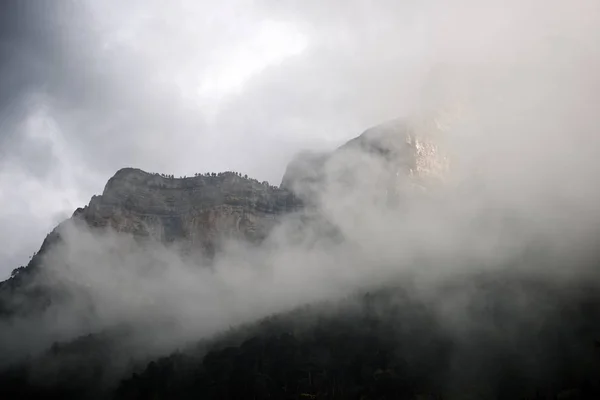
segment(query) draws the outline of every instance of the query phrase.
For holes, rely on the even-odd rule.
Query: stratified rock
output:
[[[101,196],[94,196],[88,206],[75,214],[92,227],[108,227],[117,231],[165,243],[177,242],[185,247],[213,250],[220,238],[240,239],[255,243],[263,240],[276,223],[278,215],[295,211],[299,206],[298,200],[288,191],[252,179],[244,178],[235,173],[231,172],[185,178],[169,178],[131,168],[125,168],[118,171],[108,182]]]

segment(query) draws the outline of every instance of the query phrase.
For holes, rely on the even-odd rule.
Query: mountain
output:
[[[403,120],[395,119],[367,130],[357,137],[344,144],[332,152],[327,153],[301,152],[289,164],[283,177],[281,187],[292,191],[304,199],[314,199],[332,181],[348,181],[360,170],[374,167],[370,161],[375,159],[385,165],[383,172],[388,175],[388,188],[399,192],[407,188],[434,186],[441,181],[449,168],[449,160],[441,145],[440,129],[422,129]]]
[[[187,250],[200,249],[210,253],[214,252],[220,238],[228,237],[258,243],[265,238],[275,223],[277,215],[296,211],[302,204],[288,191],[230,172],[182,178],[165,178],[158,174],[151,174],[138,169],[125,168],[118,171],[108,182],[102,195],[93,197],[88,206],[74,213],[93,228],[110,228],[119,232],[131,233],[137,237],[167,243],[177,242],[184,245]]]
[[[320,154],[302,152],[288,165],[279,188],[235,172],[205,173],[190,177],[181,177],[147,172],[134,168],[121,168],[107,183],[101,195],[93,197],[88,205],[74,211],[72,218],[59,224],[47,237],[27,267],[15,270],[14,275],[33,271],[43,263],[43,257],[53,245],[61,240],[61,232],[70,224],[82,224],[96,230],[108,229],[131,235],[141,242],[177,243],[181,251],[201,253],[210,257],[216,252],[224,239],[236,239],[258,244],[267,237],[278,221],[279,217],[300,211],[316,199],[326,180],[342,180],[364,168],[373,167],[368,162],[370,156],[386,162],[385,169],[378,172],[392,175],[389,188],[401,191],[409,178],[412,185],[424,186],[441,177],[448,166],[447,158],[440,152],[436,143],[432,138],[417,132],[402,120],[393,120],[368,130],[330,153]],[[312,198],[305,195],[308,191],[313,192]]]
[[[194,321],[196,308],[230,309],[234,298],[250,305],[240,309],[251,312],[255,298],[280,290],[279,302],[295,295],[292,287],[261,287],[244,293],[245,285],[260,285],[241,269],[226,297],[211,297],[234,263],[258,268],[257,276],[269,274],[269,263],[285,262],[304,255],[300,262],[311,263],[321,255],[341,269],[354,262],[376,276],[375,266],[389,262],[380,251],[397,243],[389,226],[405,224],[418,230],[431,223],[430,235],[440,234],[434,220],[417,219],[409,224],[406,207],[421,205],[444,183],[451,164],[443,150],[440,125],[393,120],[368,130],[329,153],[300,153],[287,167],[279,188],[233,172],[209,173],[180,178],[129,168],[120,169],[108,182],[103,192],[54,229],[26,267],[19,268],[0,287],[0,398],[66,398],[347,399],[546,399],[598,398],[600,391],[600,358],[596,351],[600,330],[600,287],[594,279],[563,282],[529,273],[531,264],[552,268],[566,261],[533,250],[500,260],[502,268],[448,273],[424,286],[422,276],[445,270],[428,269],[430,247],[413,259],[411,269],[388,276],[378,286],[360,285],[341,295],[313,301],[319,278],[335,280],[326,274],[304,282],[304,274],[315,274],[315,269],[293,263],[292,281],[309,293],[287,307],[266,308],[254,316],[238,312],[233,322],[220,312],[206,314],[210,321]],[[183,320],[205,334],[168,341]],[[185,301],[188,289],[206,290],[186,303],[181,315],[173,316],[172,298]],[[351,250],[384,238],[386,245],[364,255]],[[450,252],[441,262],[460,269]],[[203,324],[217,321],[218,331],[203,330]],[[163,274],[174,263],[179,273]],[[399,249],[389,250],[397,257],[405,257]],[[469,227],[483,222],[471,217]],[[246,247],[239,252],[231,243]],[[185,293],[168,293],[172,287]],[[367,233],[348,238],[348,233]]]

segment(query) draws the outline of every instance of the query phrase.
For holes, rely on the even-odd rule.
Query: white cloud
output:
[[[256,26],[256,31],[249,37],[236,44],[232,50],[226,53],[223,60],[219,60],[216,65],[209,66],[203,78],[199,88],[199,95],[207,102],[218,102],[228,95],[240,93],[245,83],[254,76],[270,66],[276,65],[289,57],[301,54],[308,46],[307,37],[286,23],[266,20]]]

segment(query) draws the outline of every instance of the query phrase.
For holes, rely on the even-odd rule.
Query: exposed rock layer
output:
[[[138,169],[126,168],[117,172],[108,182],[102,195],[93,197],[89,205],[75,213],[93,227],[109,227],[120,232],[131,233],[138,237],[169,243],[174,241],[191,248],[213,249],[221,238],[233,238],[256,242],[264,238],[276,222],[276,215],[296,211],[300,206],[299,201],[288,191],[249,179],[232,172],[178,179],[147,173]]]

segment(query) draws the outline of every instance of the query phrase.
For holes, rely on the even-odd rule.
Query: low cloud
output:
[[[4,204],[44,204],[35,219],[51,225],[49,216],[98,191],[102,180],[121,165],[136,165],[151,171],[193,173],[199,170],[236,170],[277,181],[291,155],[302,148],[331,149],[369,125],[400,115],[423,129],[442,129],[439,143],[450,155],[452,166],[441,189],[405,199],[401,207],[388,204],[389,178],[398,172],[379,158],[350,151],[331,162],[315,211],[320,223],[299,223],[295,216],[287,216],[260,248],[232,242],[210,267],[162,246],[145,247],[117,232],[93,233],[84,227],[65,226],[64,243],[45,256],[47,271],[74,294],[61,311],[52,310],[37,320],[16,320],[2,328],[3,341],[28,349],[31,343],[20,340],[22,331],[30,331],[49,342],[125,323],[143,326],[155,320],[170,321],[169,329],[160,331],[160,349],[171,349],[187,341],[211,335],[226,328],[309,303],[338,298],[410,276],[415,278],[421,295],[434,297],[439,284],[480,272],[524,273],[565,285],[594,276],[587,268],[596,258],[594,242],[600,220],[600,191],[594,183],[600,170],[596,109],[600,56],[594,46],[598,39],[594,2],[582,0],[574,3],[526,1],[485,7],[472,1],[438,2],[405,5],[389,2],[374,6],[352,1],[349,8],[334,3],[308,2],[301,7],[266,2],[242,15],[239,30],[232,27],[233,10],[194,2],[168,7],[160,3],[131,3],[121,8],[108,1],[89,9],[95,32],[83,30],[84,47],[78,41],[67,55],[80,62],[69,80],[66,74],[48,86],[41,109],[51,114],[51,126],[35,127],[36,134],[9,142],[35,162],[19,160],[3,163],[0,179],[3,189],[15,184],[16,193],[0,199]],[[289,29],[306,37],[306,48],[252,73],[234,95],[224,96],[209,121],[190,97],[202,87],[202,74],[226,59],[230,43],[237,43],[261,23],[270,19],[289,22]],[[454,304],[439,302],[440,313],[456,317],[465,306],[458,298]],[[355,181],[349,185],[340,181],[335,166],[350,166]],[[202,14],[202,24],[187,17]],[[33,222],[18,225],[30,230]],[[30,209],[16,209],[22,216]]]

